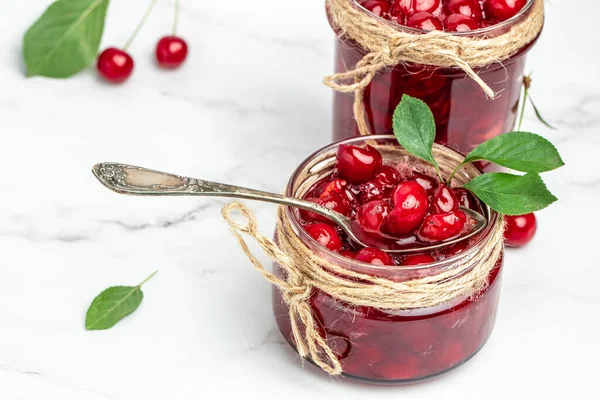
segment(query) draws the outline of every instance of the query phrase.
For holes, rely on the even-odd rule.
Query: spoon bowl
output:
[[[475,223],[473,229],[467,234],[430,245],[416,245],[412,246],[403,239],[389,237],[375,238],[361,229],[360,225],[344,215],[312,202],[298,198],[231,185],[182,176],[121,163],[99,163],[92,168],[92,172],[103,185],[114,192],[121,194],[139,196],[203,196],[237,198],[267,202],[294,207],[314,212],[327,218],[344,230],[352,241],[364,247],[377,247],[389,253],[404,253],[417,251],[429,251],[463,241],[480,233],[487,225],[487,219],[482,215],[470,209],[460,207]]]

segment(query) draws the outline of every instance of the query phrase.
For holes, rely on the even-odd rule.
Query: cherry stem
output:
[[[520,132],[525,112],[525,108],[528,96],[528,91],[531,84],[531,77],[529,76],[525,76],[523,80],[523,88],[524,86],[523,94],[523,98],[521,106],[519,121],[517,129],[518,132],[519,130]]]
[[[466,164],[462,163],[455,168],[448,179],[446,183],[449,187],[450,186],[453,179],[457,172]]]
[[[136,37],[145,23],[154,7],[157,1],[158,0],[152,0],[142,19],[129,39],[126,43],[123,48],[123,50],[127,50],[129,48],[133,41]]]
[[[443,178],[440,170],[438,165],[437,164],[436,162],[434,165],[434,166],[436,170],[438,177],[440,180],[440,182],[443,182]]]
[[[137,287],[139,288],[146,283],[155,276],[158,272],[158,271],[159,270],[155,271],[149,276],[140,283]]]
[[[175,0],[175,12],[173,28],[173,36],[177,36],[176,35],[178,24],[180,9],[180,0]]]

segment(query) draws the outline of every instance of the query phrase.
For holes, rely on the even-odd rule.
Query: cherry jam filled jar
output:
[[[443,68],[411,63],[401,64],[389,69],[379,71],[364,91],[363,105],[365,109],[367,123],[372,134],[392,134],[392,114],[404,94],[426,101],[433,112],[437,126],[436,142],[466,154],[481,143],[514,128],[524,73],[526,54],[540,35],[509,58],[474,70],[479,76],[497,95],[494,99],[488,98],[479,85],[458,68]],[[337,140],[360,135],[353,114],[354,95],[335,91],[333,117],[333,139]],[[535,2],[540,0],[528,0],[527,4],[513,17],[501,22],[483,20],[478,29],[465,32],[448,32],[454,35],[472,37],[495,37],[508,32],[531,13]],[[337,37],[335,45],[335,72],[340,73],[351,70],[368,52],[352,39],[343,35],[331,24]],[[428,32],[385,20],[398,31],[419,34]],[[355,7],[365,13],[371,13],[361,5],[362,1],[348,0],[355,3]],[[383,18],[370,14],[374,18],[383,22]]]
[[[461,365],[475,355],[487,341],[493,329],[499,300],[503,250],[491,265],[482,289],[468,295],[454,297],[436,306],[402,310],[386,311],[373,307],[347,304],[313,287],[309,303],[313,318],[317,321],[318,329],[342,364],[343,375],[362,382],[382,384],[406,384],[430,379]],[[472,259],[475,253],[491,243],[494,230],[498,230],[500,222],[499,215],[485,206],[483,211],[488,221],[487,227],[479,234],[471,238],[457,251],[455,245],[437,250],[435,262],[413,266],[367,264],[346,257],[325,247],[311,237],[303,227],[299,211],[285,207],[284,212],[289,219],[293,232],[305,246],[326,260],[346,270],[383,278],[396,282],[403,282],[450,272],[459,262]],[[383,156],[384,165],[408,164],[420,173],[434,173],[430,165],[410,155],[400,147],[392,135],[374,135],[366,137],[352,138],[327,146],[312,155],[300,165],[291,178],[286,190],[287,196],[304,197],[314,185],[333,174],[338,146],[350,144],[360,146],[368,144],[378,149]],[[295,348],[288,307],[278,288],[274,287],[272,296],[275,319],[280,331],[291,346]],[[464,157],[455,151],[436,144],[433,153],[443,174],[446,178]],[[455,185],[463,184],[482,172],[472,166],[467,166],[459,171],[454,181]],[[275,263],[274,272],[280,278],[286,279],[286,272]],[[463,276],[471,270],[471,264],[456,277]]]

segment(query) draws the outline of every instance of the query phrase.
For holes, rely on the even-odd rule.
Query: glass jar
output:
[[[378,72],[364,92],[364,104],[367,122],[372,134],[392,134],[392,113],[404,94],[416,97],[426,102],[433,112],[437,127],[436,142],[466,154],[481,143],[503,133],[511,131],[515,124],[522,84],[526,54],[538,39],[539,35],[508,59],[474,70],[497,95],[495,99],[488,98],[479,85],[459,69],[441,68],[409,63]],[[336,92],[334,96],[333,133],[334,141],[359,135],[353,112],[354,95]],[[344,72],[356,65],[368,52],[354,41],[336,32],[335,57],[335,73]],[[530,0],[526,6],[513,18],[487,28],[466,32],[450,32],[455,35],[474,37],[481,35],[492,37],[505,33],[528,16],[536,0]],[[418,34],[427,32],[387,22],[400,31]],[[360,5],[354,5],[367,13]]]
[[[313,289],[310,306],[320,332],[340,360],[344,376],[370,383],[401,384],[425,380],[446,372],[470,359],[483,346],[490,335],[494,324],[500,292],[502,253],[489,274],[487,287],[469,297],[462,297],[434,307],[396,311],[384,311],[376,308],[346,304],[317,289]],[[307,247],[324,258],[350,271],[381,277],[397,282],[435,275],[452,267],[459,260],[465,260],[489,241],[493,230],[499,222],[498,214],[489,209],[485,211],[489,224],[469,248],[444,260],[425,265],[413,266],[376,266],[345,258],[329,250],[310,237],[302,227],[296,210],[288,208],[284,211],[290,220],[293,231]],[[302,197],[317,182],[332,173],[338,146],[344,144],[363,145],[367,143],[378,148],[386,161],[407,160],[419,170],[431,170],[432,166],[407,154],[389,134],[348,139],[328,146],[312,155],[300,165],[291,178],[286,190],[287,196]],[[283,300],[279,289],[273,288],[273,309],[277,324],[284,337],[294,347],[288,306]],[[463,158],[459,153],[439,145],[434,145],[434,155],[446,177]],[[461,184],[482,173],[471,165],[459,170],[454,182]],[[276,263],[273,270],[279,277],[285,279],[285,273]]]

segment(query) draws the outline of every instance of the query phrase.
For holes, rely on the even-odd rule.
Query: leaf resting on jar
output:
[[[436,131],[436,127],[434,117],[426,103],[418,99],[403,94],[402,99],[395,111],[393,117],[393,131],[398,141],[407,151],[416,156],[438,167],[433,155],[432,149]]]
[[[504,173],[494,173],[487,173],[476,177],[467,183],[464,187],[472,192],[485,203],[497,212],[507,215],[522,215],[543,209],[558,199],[549,191],[539,175],[535,173],[531,173],[521,176]]]
[[[485,142],[480,145],[468,154],[463,163],[464,164],[478,160],[486,160],[511,169],[524,172],[534,172],[538,173],[550,171],[565,165],[554,145],[546,139],[536,134],[525,132],[511,132],[496,137]]]

